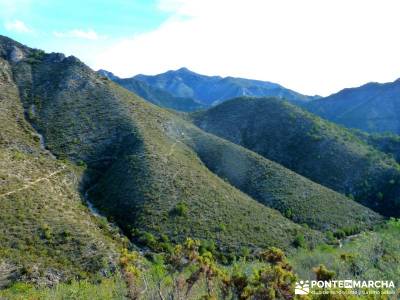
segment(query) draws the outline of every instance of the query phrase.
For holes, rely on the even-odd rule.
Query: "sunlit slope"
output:
[[[100,224],[83,203],[78,187],[82,170],[65,163],[56,160],[40,147],[38,135],[24,118],[24,112],[17,87],[13,81],[12,66],[7,61],[0,57],[0,122],[1,126],[0,143],[0,287],[4,287],[16,280],[30,281],[39,284],[52,284],[74,278],[93,278],[100,275],[113,272],[116,266],[118,242],[113,241],[107,224]]]
[[[361,203],[381,213],[392,216],[398,216],[400,212],[400,167],[393,159],[362,141],[350,131],[319,118],[293,105],[271,98],[238,98],[224,103],[206,111],[192,114],[194,123],[204,130],[241,145],[298,173],[318,183],[354,198]]]

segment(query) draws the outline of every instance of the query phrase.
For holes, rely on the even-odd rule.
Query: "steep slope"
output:
[[[193,111],[206,107],[190,98],[186,97],[176,97],[164,90],[150,85],[143,81],[138,80],[134,78],[130,78],[122,79],[116,76],[110,72],[104,70],[100,70],[97,72],[101,75],[110,79],[132,92],[138,95],[144,99],[160,107],[189,112],[189,111]]]
[[[400,79],[393,82],[384,84],[376,83],[369,83],[356,88],[345,89],[328,97],[310,102],[305,107],[312,112],[324,118],[347,127],[360,129],[369,132],[390,132],[400,134]]]
[[[358,226],[362,229],[369,227],[379,221],[380,217],[367,209],[340,195],[313,183],[263,158],[232,144],[206,134],[172,114],[150,105],[109,81],[100,78],[75,58],[63,58],[61,62],[53,59],[54,55],[48,55],[39,63],[31,66],[34,89],[30,89],[26,104],[29,109],[35,104],[35,115],[31,118],[35,125],[43,130],[49,149],[60,156],[65,155],[77,161],[83,161],[100,173],[98,183],[90,189],[90,194],[100,210],[111,216],[128,231],[134,228],[159,235],[166,234],[178,241],[188,235],[203,239],[215,240],[222,248],[229,246],[235,249],[245,246],[259,246],[271,244],[287,248],[297,233],[302,232],[311,237],[311,233],[297,226],[269,208],[276,208],[299,223],[306,223],[315,229],[328,230]],[[213,174],[210,170],[225,178],[237,188],[249,194],[268,207],[259,204]],[[187,216],[175,216],[174,212],[182,201],[188,209]],[[33,86],[17,76],[20,87]],[[239,160],[244,164],[239,171],[233,168]],[[216,156],[209,153],[221,153]],[[358,217],[352,217],[357,211]],[[243,176],[247,173],[254,176]],[[32,99],[38,103],[31,103]]]
[[[356,200],[377,211],[392,216],[399,216],[400,212],[399,194],[400,190],[400,167],[394,160],[364,143],[349,131],[314,116],[293,105],[271,98],[239,98],[224,103],[207,111],[193,114],[194,123],[205,130],[241,145],[285,166],[290,169],[312,180],[346,195],[351,194]]]
[[[362,140],[377,149],[392,156],[400,164],[400,136],[390,133],[381,134],[375,133],[369,134],[363,131],[355,130],[354,133],[356,135]]]
[[[288,218],[300,224],[306,224],[312,228],[323,231],[351,230],[358,231],[367,229],[381,221],[380,216],[363,206],[340,194],[313,182],[253,152],[210,134],[206,134],[197,128],[182,124],[180,130],[184,142],[193,148],[208,168],[231,184],[260,202],[279,211]]]
[[[40,285],[52,285],[58,282],[81,278],[98,279],[105,274],[110,275],[117,268],[118,249],[121,243],[108,225],[92,215],[86,207],[78,190],[83,170],[67,163],[56,160],[40,146],[40,137],[24,118],[24,112],[17,87],[13,79],[13,61],[18,51],[14,46],[23,51],[23,46],[0,36],[0,122],[1,126],[0,139],[0,289],[17,280],[24,280]]]
[[[259,203],[222,180],[210,171],[201,161],[194,150],[167,133],[169,122],[175,120],[176,116],[147,103],[109,80],[100,77],[77,59],[57,54],[46,54],[30,49],[23,49],[23,55],[13,63],[13,76],[19,88],[21,99],[32,123],[43,134],[47,147],[59,158],[66,157],[82,165],[87,164],[89,168],[85,175],[92,180],[82,183],[90,198],[102,212],[119,224],[128,233],[134,229],[160,236],[165,233],[174,241],[181,241],[188,236],[215,241],[221,250],[238,252],[242,247],[261,248],[273,245],[287,249],[291,248],[297,235],[302,234],[311,243],[322,240],[319,233],[298,225],[282,216],[279,212]],[[5,47],[5,53],[8,58],[13,51],[14,47]],[[380,219],[372,215],[371,220]]]
[[[201,75],[184,68],[174,71],[170,71],[154,76],[142,75],[138,75],[133,78],[147,83],[152,86],[165,90],[178,97],[188,97],[194,99],[207,106],[214,105],[235,97],[242,96],[273,96],[286,99],[295,103],[301,103],[309,101],[317,97],[306,96],[285,88],[277,84],[269,82],[230,77],[210,76]]]

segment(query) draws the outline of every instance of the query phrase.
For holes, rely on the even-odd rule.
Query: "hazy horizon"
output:
[[[138,74],[155,74],[184,67],[201,74],[239,77],[274,82],[303,94],[327,96],[344,88],[360,86],[368,82],[390,82],[400,77],[400,62],[397,58],[400,51],[400,42],[396,37],[400,22],[397,16],[400,6],[398,1],[357,0],[353,1],[284,0],[279,2],[254,0],[221,1],[177,0],[91,1],[79,2],[75,0],[62,3],[58,2],[33,0],[0,0],[0,33],[30,46],[76,56],[94,69],[105,69],[121,77],[129,77]]]

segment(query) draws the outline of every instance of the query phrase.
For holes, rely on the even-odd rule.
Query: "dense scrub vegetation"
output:
[[[110,81],[101,77],[75,58],[31,49],[5,38],[0,37],[0,201],[0,298],[12,299],[181,299],[292,299],[298,272],[304,278],[348,274],[398,276],[399,245],[388,241],[399,234],[398,221],[393,220],[382,226],[382,217],[345,196],[311,181],[256,153],[205,132],[175,114],[148,103]],[[336,262],[349,259],[349,267]],[[309,261],[311,254],[321,259]]]
[[[56,160],[45,150],[40,148],[39,137],[32,127],[26,122],[16,86],[13,84],[10,66],[6,61],[0,58],[0,122],[2,126],[0,138],[0,287],[4,287],[16,280],[23,280],[38,284],[49,285],[75,278],[91,280],[102,274],[110,273],[115,270],[119,240],[115,241],[111,226],[102,226],[89,212],[83,203],[78,188],[81,175],[83,170],[66,162]]]
[[[390,216],[398,216],[400,212],[400,204],[399,200],[400,190],[400,167],[393,159],[364,142],[350,131],[319,118],[295,106],[273,98],[239,98],[224,103],[206,111],[193,114],[194,123],[209,132],[239,144],[285,166],[290,169],[310,179],[334,190],[344,194],[377,211]]]
[[[400,246],[397,242],[391,243],[400,232],[399,221],[394,219],[375,231],[341,241],[342,247],[331,245],[321,245],[313,250],[302,248],[288,258],[280,249],[272,247],[261,251],[251,257],[239,255],[230,265],[221,264],[215,256],[215,248],[188,237],[182,244],[171,244],[166,240],[153,241],[153,250],[146,252],[145,256],[134,250],[122,249],[119,264],[123,274],[99,280],[96,284],[86,281],[73,281],[68,284],[59,284],[52,288],[42,288],[26,283],[17,283],[0,292],[0,296],[12,299],[67,299],[187,299],[293,299],[295,281],[310,279],[327,280],[350,278],[363,280],[367,278],[378,278],[382,280],[394,280],[398,287],[399,270],[394,262],[399,259]],[[396,295],[348,296],[344,297],[333,294],[331,295],[311,295],[294,299],[395,299]]]
[[[312,279],[314,275],[311,269],[319,264],[323,264],[336,273],[335,278],[347,278],[363,280],[367,278],[377,278],[380,280],[394,280],[397,287],[400,285],[400,271],[399,267],[400,257],[400,242],[398,238],[400,231],[400,220],[393,219],[373,231],[360,234],[349,238],[345,238],[340,241],[340,246],[323,244],[312,250],[302,249],[295,254],[290,260],[297,273],[300,278],[308,279]]]
[[[22,61],[13,67],[25,110],[35,106],[35,115],[31,121],[38,130],[43,133],[48,148],[59,158],[66,157],[88,167],[82,187],[99,210],[122,227],[129,237],[134,229],[147,231],[157,236],[165,234],[178,243],[188,236],[206,240],[213,240],[224,253],[239,252],[244,247],[257,248],[272,245],[287,249],[293,247],[293,241],[298,234],[303,234],[310,244],[322,238],[319,233],[293,223],[278,212],[250,198],[211,172],[201,161],[194,150],[182,142],[183,126],[190,126],[176,116],[151,105],[108,80],[103,79],[75,58],[62,58],[55,54],[44,56],[42,63],[31,65]],[[184,215],[171,213],[181,201],[188,207]]]
[[[400,136],[392,133],[387,133],[379,134],[375,133],[369,134],[359,130],[354,130],[354,133],[361,139],[375,148],[383,152],[388,154],[400,164]]]

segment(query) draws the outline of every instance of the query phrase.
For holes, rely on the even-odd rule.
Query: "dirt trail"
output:
[[[339,239],[339,248],[342,248],[344,244],[345,243],[350,241],[358,237],[359,235],[360,237],[362,233],[356,233],[358,234],[354,234],[346,237],[342,239]]]
[[[8,196],[15,193],[19,192],[23,190],[28,189],[33,186],[37,184],[42,181],[47,180],[52,177],[60,173],[64,170],[65,170],[65,167],[63,167],[59,170],[55,171],[44,177],[39,178],[31,182],[26,183],[25,185],[20,188],[6,193],[0,194],[0,198]]]

